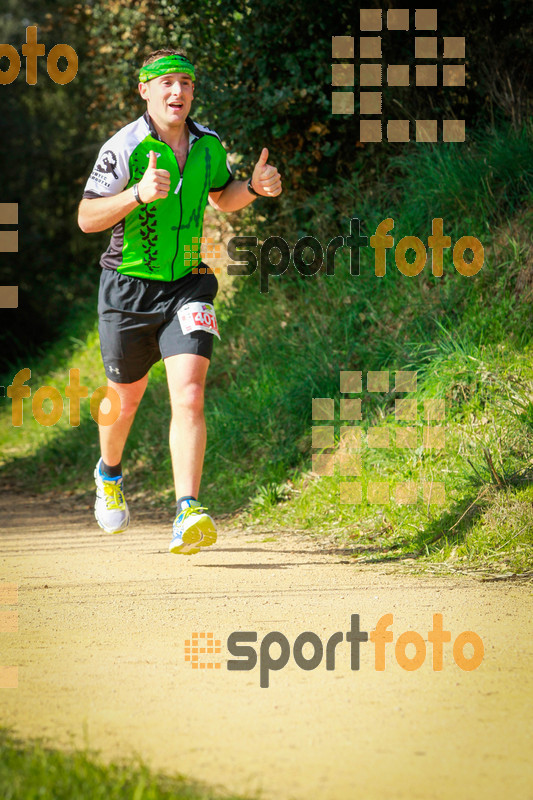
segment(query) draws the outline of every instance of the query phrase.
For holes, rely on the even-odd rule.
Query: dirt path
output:
[[[19,633],[2,633],[1,664],[19,664],[19,689],[0,689],[1,721],[25,736],[45,735],[54,745],[87,744],[107,758],[139,754],[156,769],[181,773],[243,793],[263,789],[265,798],[305,800],[472,798],[533,798],[531,719],[533,676],[531,587],[507,583],[480,583],[472,579],[416,577],[392,568],[346,564],[317,539],[293,535],[271,537],[224,529],[213,549],[188,559],[168,554],[169,527],[133,505],[134,524],[126,534],[108,537],[91,522],[91,511],[52,510],[42,499],[15,503],[3,494],[0,499],[2,525],[0,582],[19,583]],[[361,630],[371,631],[383,614],[394,613],[394,643],[404,630],[418,630],[428,645],[426,660],[417,671],[406,671],[396,663],[394,644],[386,644],[386,671],[374,670],[374,644],[362,643],[360,671],[350,669],[350,646],[345,640],[337,646],[335,671],[326,671],[324,660],[313,672],[300,669],[292,658],[284,669],[270,674],[270,688],[259,688],[259,669],[228,672],[226,642],[231,631],[258,631],[259,643],[269,631],[282,631],[292,646],[298,633],[314,631],[325,645],[331,634],[350,629],[350,614],[360,614]],[[476,631],[484,642],[485,656],[480,668],[467,673],[456,665],[446,644],[443,670],[434,673],[428,635],[434,613],[441,613],[453,640],[464,630]],[[194,669],[184,659],[184,642],[194,632],[212,632],[222,641],[221,668]]]

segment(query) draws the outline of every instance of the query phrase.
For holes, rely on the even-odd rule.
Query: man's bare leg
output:
[[[198,498],[206,444],[206,428],[204,414],[204,392],[209,360],[203,356],[190,354],[179,354],[174,356],[167,357],[164,361],[166,369],[171,403],[172,415],[170,427],[169,440],[173,470],[176,498],[187,496]]]
[[[145,390],[148,379],[147,375],[138,381],[130,384],[116,383],[108,379],[108,387],[117,392],[120,402],[120,413],[116,421],[110,425],[99,424],[101,456],[94,473],[96,486],[95,517],[101,528],[109,533],[121,533],[128,527],[130,518],[129,511],[123,492],[121,471],[119,467],[124,447],[136,412]],[[102,461],[105,467],[102,471]]]
[[[203,356],[188,354],[181,354],[165,358],[172,412],[169,438],[177,501],[181,498],[194,498],[198,500],[206,442],[206,429],[204,415],[204,389],[209,360]],[[199,503],[189,499],[181,502],[173,526],[173,536],[169,548],[170,552],[183,555],[191,555],[215,543],[217,538],[215,524],[204,508],[198,508]]]
[[[142,398],[148,382],[148,374],[138,381],[127,384],[116,383],[108,379],[108,386],[117,391],[120,401],[120,414],[117,420],[111,425],[99,425],[100,443],[102,459],[109,466],[114,466],[120,463],[125,444],[139,405]]]

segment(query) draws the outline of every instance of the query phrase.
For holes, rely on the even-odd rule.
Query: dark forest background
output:
[[[0,202],[19,202],[19,253],[0,255],[0,285],[19,284],[19,309],[1,311],[0,373],[46,346],[64,333],[79,302],[95,295],[99,275],[98,258],[108,235],[86,236],[76,226],[76,210],[86,178],[102,141],[142,112],[136,86],[137,69],[146,51],[167,45],[183,47],[197,67],[195,118],[218,129],[229,149],[240,157],[244,176],[265,143],[284,177],[284,194],[278,203],[263,206],[266,229],[292,228],[293,238],[310,232],[314,211],[307,199],[342,180],[367,186],[384,172],[403,145],[358,143],[357,116],[331,116],[331,36],[358,35],[359,5],[347,1],[271,0],[267,2],[199,0],[176,3],[167,0],[58,2],[4,0],[0,20],[1,42],[12,44],[20,53],[27,25],[36,24],[47,52],[56,43],[68,43],[79,53],[79,73],[71,83],[60,87],[47,76],[45,58],[40,58],[37,85],[26,85],[24,63],[16,81],[0,87]],[[484,128],[506,124],[518,130],[531,113],[533,17],[530,2],[486,0],[478,3],[452,2],[439,10],[438,37],[466,35],[466,87],[425,89],[384,87],[384,111],[394,117],[426,118],[465,116],[469,138]],[[413,63],[413,23],[409,34],[382,32],[388,63]]]

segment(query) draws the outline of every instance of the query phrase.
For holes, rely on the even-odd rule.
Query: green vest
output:
[[[100,262],[103,268],[114,269],[123,274],[135,277],[166,281],[173,281],[191,272],[201,261],[200,255],[204,213],[210,191],[222,191],[233,179],[225,150],[216,132],[186,119],[190,137],[189,153],[182,175],[172,148],[160,139],[147,112],[143,117],[121,129],[101,148],[96,164],[85,188],[84,197],[112,196],[140,181],[148,166],[148,157],[151,150],[158,154],[157,169],[167,169],[170,174],[170,189],[167,197],[133,209],[126,217],[114,226],[110,243]]]

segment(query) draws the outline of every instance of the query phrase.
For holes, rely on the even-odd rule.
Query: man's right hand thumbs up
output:
[[[251,184],[256,193],[263,196],[272,197],[278,196],[282,192],[281,177],[277,168],[267,163],[269,155],[268,148],[263,147],[260,155],[253,172]]]
[[[138,186],[139,197],[143,203],[149,203],[159,199],[163,199],[167,197],[170,189],[170,174],[168,170],[162,169],[157,169],[157,153],[150,151],[149,156],[148,166]]]

